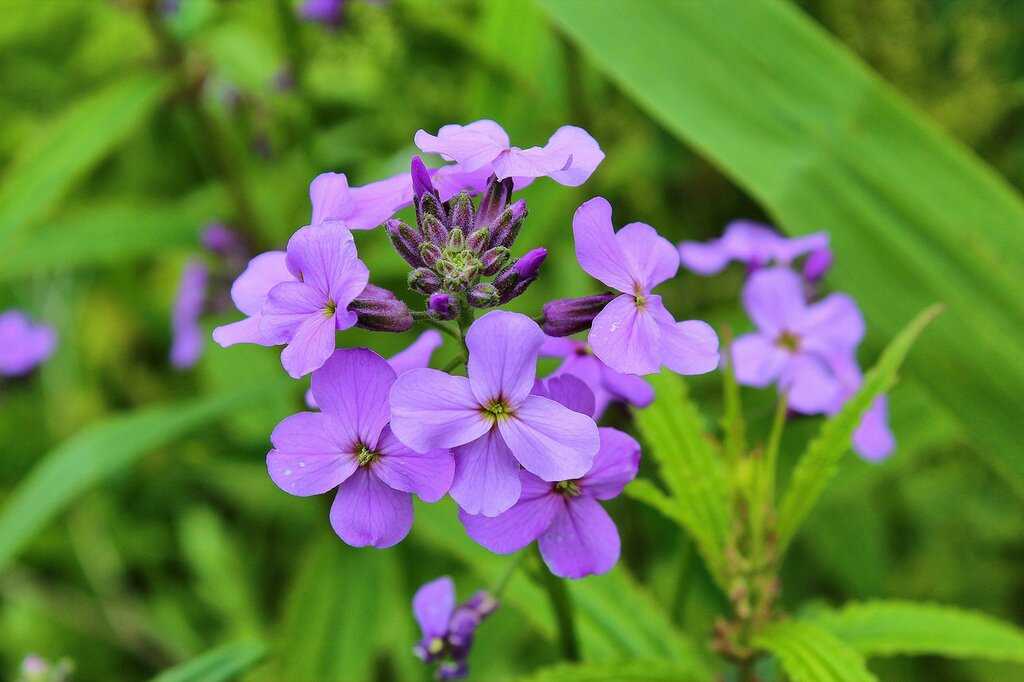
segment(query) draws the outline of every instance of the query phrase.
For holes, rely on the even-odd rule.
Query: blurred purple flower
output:
[[[414,654],[425,663],[443,661],[437,672],[437,678],[443,680],[458,679],[468,675],[467,660],[476,630],[485,618],[497,609],[498,603],[487,591],[479,591],[464,603],[456,605],[454,584],[450,577],[444,576],[420,586],[413,598],[413,611],[422,633],[422,638],[414,647]]]
[[[571,375],[583,381],[592,392],[595,400],[594,417],[599,420],[611,402],[623,402],[636,407],[645,407],[653,401],[654,397],[653,389],[643,378],[633,375],[617,372],[606,365],[594,355],[584,342],[573,339],[548,337],[540,350],[540,355],[565,359],[550,377]]]
[[[283,491],[300,496],[318,495],[339,488],[330,512],[331,525],[342,540],[353,546],[389,547],[401,541],[409,532],[413,520],[412,493],[431,503],[443,497],[452,481],[454,466],[451,452],[445,449],[429,449],[421,454],[412,451],[396,438],[389,425],[388,393],[397,375],[384,359],[368,349],[337,349],[323,365],[312,374],[312,392],[322,412],[301,412],[281,421],[270,436],[274,448],[267,454],[268,475]]]
[[[871,461],[879,461],[890,455],[895,448],[895,438],[888,424],[888,397],[884,395],[877,397],[861,420],[853,435],[853,449],[862,457]],[[845,349],[829,357],[829,364],[840,384],[840,390],[835,402],[827,409],[826,414],[835,414],[860,388],[863,382],[863,376],[851,349]]]
[[[199,318],[202,312],[207,293],[208,279],[208,269],[202,261],[194,259],[187,263],[182,274],[172,312],[172,343],[170,351],[170,361],[175,368],[184,369],[194,366],[202,354],[204,339],[199,323]]]
[[[660,296],[650,293],[655,286],[675,276],[678,269],[679,257],[676,249],[650,226],[642,223],[630,223],[615,233],[612,222],[612,208],[604,198],[598,197],[586,202],[577,209],[573,221],[576,255],[583,270],[621,294],[605,306],[594,318],[588,341],[595,354],[612,369],[627,374],[652,374],[664,365],[681,374],[700,374],[716,369],[719,360],[717,335],[706,322],[695,320],[677,322],[663,305]]]
[[[399,439],[417,451],[455,447],[456,470],[450,494],[468,513],[496,516],[513,505],[520,495],[519,464],[542,479],[553,481],[577,478],[589,469],[598,446],[597,428],[592,418],[572,412],[553,400],[530,394],[535,378],[537,354],[545,338],[537,324],[522,314],[494,310],[475,321],[465,337],[468,348],[468,378],[429,369],[412,369],[398,378],[391,392],[392,426]]]
[[[206,225],[200,236],[200,241],[204,248],[218,255],[226,255],[236,253],[242,246],[241,241],[237,234],[221,222],[214,222]]]
[[[700,275],[712,275],[722,271],[731,261],[739,261],[752,271],[770,264],[788,265],[801,256],[813,252],[818,253],[810,273],[815,279],[820,278],[831,263],[831,258],[826,259],[829,241],[827,233],[816,233],[796,238],[786,238],[765,225],[748,220],[739,220],[729,223],[722,237],[704,243],[687,241],[680,244],[679,249],[682,265],[688,269]]]
[[[50,357],[56,348],[57,337],[53,329],[45,324],[33,324],[25,314],[16,310],[10,310],[0,314],[0,376],[12,377],[25,375]]]
[[[335,28],[343,23],[345,0],[304,0],[299,9],[300,16],[306,21],[318,23]]]
[[[600,447],[591,467],[582,477],[554,482],[545,481],[524,470],[520,472],[522,495],[513,507],[493,518],[460,512],[460,519],[471,538],[493,552],[505,554],[517,551],[536,540],[545,563],[554,574],[566,578],[580,578],[609,571],[619,559],[620,539],[614,522],[597,501],[615,498],[636,475],[640,457],[640,446],[632,437],[615,429],[601,427],[599,431]],[[595,403],[588,388],[576,377],[566,375],[549,380],[539,389],[571,409],[585,409]]]

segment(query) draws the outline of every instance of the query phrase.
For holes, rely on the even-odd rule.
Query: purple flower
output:
[[[204,339],[199,323],[199,318],[202,312],[207,291],[208,275],[207,267],[202,261],[193,260],[187,263],[182,275],[172,312],[172,344],[170,352],[170,361],[173,366],[180,369],[192,367],[199,359],[202,352]]]
[[[756,271],[746,282],[743,292],[743,305],[757,327],[757,331],[737,338],[730,350],[739,384],[762,387],[778,381],[780,389],[787,394],[789,407],[798,412],[813,414],[826,411],[840,400],[844,390],[832,369],[829,359],[838,353],[852,352],[864,335],[864,321],[852,298],[842,294],[832,294],[817,303],[806,304],[801,278],[788,268],[781,267]]]
[[[877,397],[863,417],[853,435],[853,449],[862,457],[871,461],[878,461],[887,457],[894,450],[896,443],[888,424],[888,397],[884,395]],[[846,350],[833,354],[829,359],[829,364],[840,384],[840,391],[834,403],[826,412],[832,414],[838,412],[846,401],[859,390],[863,382],[863,377],[852,350]]]
[[[345,174],[327,172],[320,174],[311,182],[309,192],[312,205],[311,226],[331,221],[341,221],[350,229],[360,230],[376,228],[400,209],[410,204],[413,198],[412,178],[408,172],[359,187],[349,187]]]
[[[552,135],[545,146],[526,149],[511,146],[508,135],[496,122],[484,119],[463,126],[454,124],[443,126],[434,136],[421,129],[415,135],[415,143],[424,153],[437,153],[447,160],[456,162],[461,174],[483,173],[485,178],[493,172],[499,180],[514,178],[518,189],[539,177],[550,177],[560,184],[571,186],[582,185],[605,157],[599,145],[584,129],[573,126],[563,126]]]
[[[205,248],[213,253],[220,255],[228,255],[237,252],[241,247],[241,242],[237,234],[222,223],[218,222],[214,222],[207,225],[203,230],[200,236],[200,242]]]
[[[312,22],[320,23],[326,26],[336,27],[342,23],[345,0],[305,0],[299,9],[299,14],[304,20]]]
[[[438,501],[447,492],[455,469],[451,453],[444,449],[429,449],[420,454],[403,445],[391,430],[388,394],[397,375],[384,359],[368,349],[344,349],[335,351],[323,366],[312,374],[312,391],[322,412],[303,412],[290,416],[277,425],[271,436],[273,448],[266,457],[269,476],[285,492],[301,496],[317,495],[340,488],[329,513],[332,526],[341,539],[352,546],[390,547],[403,539],[411,528],[413,517],[411,492],[428,502]]]
[[[56,348],[56,334],[51,327],[41,324],[33,324],[25,314],[16,310],[10,310],[0,314],[0,376],[23,376],[50,357]]]
[[[620,539],[614,522],[597,501],[611,499],[619,495],[626,484],[636,476],[640,457],[640,446],[632,437],[615,429],[601,427],[599,431],[600,447],[591,467],[583,476],[554,482],[545,481],[524,470],[520,472],[522,495],[513,507],[493,518],[460,512],[460,518],[470,537],[491,551],[502,554],[515,552],[537,539],[542,557],[553,574],[566,578],[578,578],[606,572],[614,566],[620,555]],[[567,375],[550,380],[542,387],[552,398],[573,409],[586,409],[593,406],[593,398],[585,385],[575,377]]]
[[[444,576],[419,587],[413,599],[413,611],[422,633],[422,637],[413,650],[415,655],[425,663],[444,661],[438,669],[437,678],[444,680],[465,677],[468,673],[467,661],[475,632],[484,619],[496,610],[498,603],[489,593],[480,590],[464,603],[456,605],[454,584],[450,577]]]
[[[602,361],[616,371],[631,374],[648,374],[657,372],[662,364],[681,374],[700,374],[716,369],[719,360],[717,335],[706,322],[694,320],[677,322],[662,304],[661,297],[650,293],[655,286],[675,276],[678,269],[679,257],[676,249],[650,226],[642,223],[630,223],[616,233],[613,227],[611,205],[603,198],[597,197],[581,205],[574,214],[573,227],[577,258],[583,270],[621,294],[605,306],[595,317],[589,335],[589,345]]]
[[[594,395],[595,408],[593,412],[595,419],[599,419],[611,402],[624,402],[635,407],[645,407],[653,401],[654,397],[653,389],[643,378],[633,375],[617,372],[606,365],[596,357],[584,342],[564,337],[560,338],[548,337],[540,351],[540,355],[565,359],[551,377],[571,375],[583,381]]]
[[[738,261],[745,264],[750,271],[770,264],[787,265],[802,255],[816,251],[824,253],[828,251],[828,234],[816,233],[792,239],[781,236],[767,226],[751,221],[741,220],[729,223],[722,237],[705,243],[687,241],[680,244],[679,251],[683,266],[699,275],[712,275],[718,273],[732,261]],[[827,265],[819,254],[815,263],[815,269],[812,273],[820,277]]]
[[[392,424],[398,438],[417,451],[455,447],[456,471],[450,494],[468,513],[494,516],[513,506],[520,494],[519,464],[543,480],[556,481],[577,478],[589,470],[598,447],[597,427],[591,416],[578,414],[550,399],[530,394],[535,378],[537,355],[545,337],[535,322],[521,314],[494,310],[475,321],[465,337],[468,350],[468,378],[429,369],[414,369],[400,376],[391,392]]]
[[[249,317],[238,322],[218,327],[213,331],[213,339],[224,348],[240,343],[251,343],[267,346],[275,345],[273,341],[269,340],[262,335],[259,328],[262,315],[262,310],[271,289],[280,283],[296,281],[286,265],[287,255],[284,251],[273,251],[260,254],[253,258],[231,286],[231,298],[236,307]]]

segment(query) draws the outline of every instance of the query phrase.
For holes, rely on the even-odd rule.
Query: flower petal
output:
[[[562,185],[575,187],[584,183],[592,174],[603,160],[605,156],[596,140],[585,129],[574,126],[561,126],[550,138],[544,148],[550,152],[558,155],[569,153],[569,165],[556,172],[550,174],[551,178]]]
[[[236,307],[242,312],[250,316],[259,314],[272,288],[282,282],[295,280],[286,265],[286,254],[282,251],[273,251],[260,254],[250,260],[246,268],[234,281],[231,288],[231,298]]]
[[[789,358],[789,354],[777,346],[772,339],[758,333],[751,333],[738,337],[729,348],[737,382],[743,386],[766,387],[778,377]]]
[[[415,617],[425,638],[442,637],[447,633],[449,620],[455,607],[456,594],[453,580],[447,576],[443,576],[421,586],[414,595],[412,604]]]
[[[394,371],[384,359],[369,349],[337,349],[320,368],[312,373],[312,392],[316,404],[322,412],[332,415],[354,440],[372,449],[376,447],[382,431],[390,419],[389,393],[396,376]]]
[[[569,152],[536,147],[521,149],[513,147],[509,149],[502,151],[492,163],[493,172],[500,181],[510,177],[529,178],[546,177],[567,167],[572,158]]]
[[[315,226],[330,220],[343,220],[350,209],[351,200],[346,174],[327,172],[319,174],[310,184],[309,193],[312,208],[310,224]]]
[[[798,330],[801,337],[801,349],[821,353],[826,355],[856,347],[863,338],[865,331],[864,319],[855,301],[847,294],[833,293],[822,300],[809,306]]]
[[[646,380],[639,376],[617,372],[601,363],[601,382],[606,390],[610,393],[613,398],[626,402],[635,407],[647,407],[654,399],[654,390]]]
[[[214,329],[212,335],[215,342],[224,348],[241,343],[250,343],[265,346],[277,345],[274,339],[268,339],[260,332],[260,316],[256,315],[227,325],[218,326]]]
[[[719,342],[716,333],[706,322],[695,320],[675,322],[666,310],[664,315],[658,318],[661,342],[661,363],[673,371],[685,375],[693,375],[707,373],[717,368],[719,363]],[[652,314],[656,305],[651,302]]]
[[[296,281],[289,281],[278,284],[270,291],[259,317],[259,332],[266,340],[275,344],[287,343],[292,339],[301,324],[312,315],[329,320],[326,307],[327,301],[324,295],[305,283]]]
[[[573,218],[573,232],[577,259],[583,270],[610,287],[624,293],[634,294],[635,284],[620,243],[616,238],[612,222],[612,208],[608,201],[602,197],[596,197],[582,204],[576,211]]]
[[[511,508],[496,516],[472,515],[460,510],[459,517],[468,535],[479,544],[491,551],[500,554],[507,554],[521,549],[535,540],[547,530],[561,504],[561,496],[553,491],[552,484],[541,480],[526,471],[521,472],[522,493],[518,501]]]
[[[505,443],[515,457],[527,470],[545,480],[550,481],[572,480],[583,476],[590,468],[599,446],[599,439],[596,425],[592,418],[574,411],[552,400],[538,396],[529,396],[516,410],[514,416],[498,420],[497,426]]]
[[[772,338],[784,329],[792,331],[798,328],[805,314],[806,308],[802,282],[798,275],[787,268],[771,268],[757,271],[750,276],[744,287],[742,295],[745,310],[761,331]]]
[[[469,352],[467,371],[473,393],[482,406],[501,397],[514,407],[530,393],[536,374],[537,355],[545,337],[539,326],[526,315],[504,311],[492,311],[475,321],[471,326],[466,336],[466,342]]]
[[[679,252],[681,264],[690,271],[706,276],[713,275],[724,269],[731,259],[730,255],[723,246],[721,240],[713,240],[706,243],[691,241],[684,241],[679,246]]]
[[[432,175],[432,182],[442,201],[446,201],[465,189],[472,194],[478,194],[484,191],[488,180],[492,172],[489,164],[472,171],[468,171],[458,164],[452,164],[437,169]]]
[[[639,443],[626,433],[613,428],[599,427],[600,446],[592,467],[580,481],[580,485],[584,492],[600,500],[611,499],[618,496],[626,485],[635,478],[639,465],[641,451]]]
[[[390,428],[385,428],[380,437],[377,447],[379,458],[373,464],[374,473],[389,486],[397,490],[414,493],[427,502],[436,502],[446,494],[451,486],[455,470],[454,458],[450,450],[444,449],[432,450],[425,453],[416,453],[403,444],[395,437]]]
[[[352,229],[373,229],[380,225],[402,208],[411,204],[414,196],[412,181],[410,173],[404,172],[389,178],[350,189],[351,203],[349,210],[344,219],[345,225]]]
[[[661,365],[660,332],[656,319],[646,310],[638,308],[635,297],[623,294],[612,301],[594,318],[588,338],[589,344],[599,359],[614,370],[630,374],[643,375],[657,372]],[[647,302],[660,301],[659,296],[647,296]]]
[[[871,461],[878,461],[890,455],[896,446],[895,438],[888,424],[888,401],[887,396],[883,395],[877,398],[863,417],[853,435],[853,448],[862,457]]]
[[[659,284],[675,276],[679,266],[679,253],[670,241],[660,236],[654,228],[647,224],[636,222],[625,225],[615,236],[626,259],[632,280],[639,284],[643,291],[649,291]]]
[[[270,477],[278,487],[292,495],[305,496],[321,494],[338,486],[351,475],[357,466],[357,461],[351,452],[344,451],[341,445],[331,435],[327,417],[321,413],[302,412],[286,418],[277,425],[270,436],[274,447],[267,455],[267,467]]]
[[[411,369],[428,367],[433,352],[444,343],[440,333],[436,330],[431,329],[425,331],[411,344],[403,350],[392,356],[388,359],[388,363],[397,374],[401,374],[406,371]]]
[[[827,412],[836,401],[843,391],[842,385],[826,365],[816,357],[806,354],[798,354],[790,359],[780,375],[779,384],[780,390],[786,393],[788,398],[788,408],[804,414],[815,414]]]
[[[343,309],[365,288],[368,281],[368,271],[363,263],[358,259],[351,231],[340,222],[333,221],[319,225],[303,227],[290,237],[287,249],[287,263],[291,272],[327,299],[333,300],[338,308]]]
[[[492,429],[479,438],[465,445],[455,448],[455,472],[450,491],[451,496],[466,513],[495,516],[509,509],[519,498],[521,488],[518,463],[498,432]]]
[[[419,129],[414,137],[414,143],[425,153],[437,153],[447,160],[457,162],[467,171],[472,171],[489,164],[503,151],[510,147],[508,136],[498,124],[490,120],[480,120],[463,126],[454,124],[443,126],[436,136]]]
[[[571,374],[564,374],[547,379],[545,383],[546,396],[573,411],[589,416],[593,416],[595,409],[595,397],[593,392],[583,380]]]
[[[539,547],[543,558],[552,573],[561,577],[574,579],[607,572],[615,565],[620,555],[620,538],[614,523],[607,513],[595,499],[584,495],[565,501],[548,529],[539,539]]]
[[[298,327],[281,354],[282,365],[291,377],[297,379],[318,369],[329,359],[335,348],[335,320],[331,318],[315,313],[308,316]]]
[[[341,485],[330,511],[330,521],[335,532],[346,543],[355,547],[371,546],[381,548],[393,546],[402,540],[411,529],[413,518],[413,508],[410,494],[392,489],[378,478],[368,467],[360,467]]]
[[[475,440],[491,429],[491,422],[483,416],[478,402],[471,391],[469,379],[449,375],[441,371],[430,369],[412,369],[398,377],[391,389],[390,402],[392,411],[391,426],[397,438],[411,448],[419,452],[462,445]]]

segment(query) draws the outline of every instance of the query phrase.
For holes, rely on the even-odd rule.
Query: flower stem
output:
[[[461,343],[462,339],[458,333],[450,327],[432,318],[426,313],[422,311],[410,311],[415,322],[435,328],[455,340]]]
[[[777,403],[771,431],[764,458],[765,479],[764,499],[770,505],[774,504],[775,484],[778,454],[781,438],[784,429],[788,406],[788,398],[785,393],[781,393]]]
[[[541,559],[541,565],[537,572],[539,580],[546,591],[555,616],[559,637],[559,643],[563,656],[570,661],[580,661],[580,655],[575,623],[573,605],[564,580],[551,573],[546,567]],[[539,549],[537,553],[539,559]]]
[[[512,558],[505,570],[496,582],[492,591],[492,595],[496,599],[500,599],[504,591],[507,587],[511,579],[521,564],[527,552],[521,551],[514,554]]]
[[[459,295],[458,307],[459,313],[457,318],[457,322],[464,352],[468,359],[469,353],[468,346],[466,343],[466,335],[475,318],[475,309],[469,305],[467,297],[463,294]]]

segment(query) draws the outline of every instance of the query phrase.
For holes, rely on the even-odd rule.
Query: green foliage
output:
[[[796,468],[781,504],[778,523],[778,541],[783,552],[800,526],[835,474],[840,459],[850,448],[852,434],[876,397],[887,392],[895,383],[898,371],[912,346],[926,326],[941,312],[941,306],[934,306],[919,314],[886,348],[876,365],[866,374],[861,388],[843,407],[839,413],[825,422],[820,435],[811,442]]]
[[[754,641],[757,646],[770,652],[779,659],[787,675],[795,682],[874,682],[878,679],[868,671],[864,661],[859,654],[828,632],[811,623],[799,621],[782,621],[771,626],[757,636]]]
[[[625,663],[601,664],[586,663],[582,664],[565,664],[549,667],[522,679],[521,682],[688,682],[704,679],[693,675],[687,668],[666,661],[650,660],[648,661],[633,661]]]
[[[266,646],[260,642],[241,641],[218,647],[196,658],[165,671],[153,678],[152,682],[228,682],[255,665],[266,654]]]

